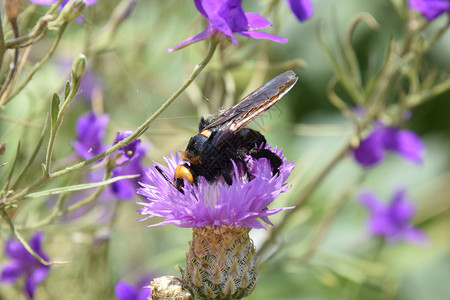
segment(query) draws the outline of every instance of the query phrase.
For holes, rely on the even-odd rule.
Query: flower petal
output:
[[[415,212],[414,207],[410,201],[406,197],[406,189],[400,189],[395,193],[389,209],[392,218],[396,220],[399,223],[407,223],[413,216]]]
[[[55,0],[29,0],[30,2],[40,5],[47,5],[55,3]]]
[[[266,18],[257,13],[250,12],[245,14],[247,18],[248,22],[248,29],[253,30],[262,29],[272,25]]]
[[[286,43],[288,40],[285,38],[267,33],[263,32],[255,31],[243,31],[238,33],[241,34],[241,35],[256,39],[267,39],[271,40],[275,42],[282,43]]]
[[[305,21],[311,17],[313,13],[313,5],[311,1],[309,0],[287,0],[290,7],[295,16],[299,19],[298,20],[302,22]]]
[[[4,265],[4,266],[2,270],[0,281],[4,283],[12,283],[16,281],[19,277],[20,276],[22,271],[21,264],[17,261],[13,260]]]
[[[228,0],[222,5],[217,13],[216,18],[220,17],[226,24],[226,28],[228,28],[232,31],[230,33],[249,29],[249,22],[245,13],[242,7],[241,0]],[[217,26],[212,18],[213,24]],[[219,27],[216,27],[221,31],[223,30]]]
[[[420,163],[423,159],[425,151],[425,146],[421,140],[414,132],[406,130],[402,130],[392,127],[387,129],[384,137],[386,149],[396,152],[408,160],[415,163]]]
[[[410,8],[419,11],[427,20],[431,21],[445,13],[450,13],[450,1],[446,0],[410,0],[409,3]]]
[[[383,129],[379,130],[374,130],[366,139],[362,140],[358,148],[354,149],[353,152],[354,157],[358,163],[365,167],[370,167],[380,162],[385,156],[385,149],[383,141],[385,133]]]
[[[414,227],[411,227],[407,229],[404,234],[405,239],[410,242],[416,244],[421,245],[425,244],[428,240],[428,238],[426,234],[422,231]]]
[[[28,255],[28,253],[21,243],[17,240],[8,240],[6,243],[5,248],[5,252],[10,258],[14,259],[19,260],[19,261],[23,259],[23,257]]]
[[[116,284],[115,289],[115,295],[118,300],[136,300],[138,296],[138,294],[135,287],[127,282],[121,281]]]
[[[172,52],[178,50],[179,50],[192,44],[202,40],[208,39],[213,35],[207,30],[204,31],[183,41],[172,48],[168,48],[167,50],[168,52]]]
[[[361,203],[366,206],[370,212],[370,213],[375,214],[384,212],[386,210],[386,206],[372,193],[368,191],[366,191],[359,194],[360,203]]]
[[[35,291],[37,287],[37,283],[32,276],[30,276],[26,278],[24,287],[24,291],[28,296],[31,299],[33,299]]]

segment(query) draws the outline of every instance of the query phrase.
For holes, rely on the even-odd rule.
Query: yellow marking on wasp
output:
[[[208,138],[211,136],[211,131],[209,130],[203,130],[200,134]]]

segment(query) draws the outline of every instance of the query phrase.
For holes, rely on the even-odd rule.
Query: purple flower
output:
[[[111,184],[110,189],[114,195],[123,200],[129,200],[134,198],[136,190],[139,186],[138,182],[145,173],[142,165],[142,161],[145,156],[148,149],[149,145],[143,143],[138,139],[123,147],[118,150],[122,155],[114,162],[118,165],[113,170],[113,177],[127,175],[138,174],[142,175],[136,178],[117,181]],[[126,130],[117,134],[114,144],[115,144],[131,135],[133,131]]]
[[[414,132],[400,129],[396,127],[388,127],[378,123],[377,126],[367,138],[361,141],[360,145],[353,152],[354,157],[358,163],[365,167],[370,167],[375,165],[383,160],[387,151],[392,151],[398,153],[406,159],[414,163],[420,163],[423,159],[425,148],[424,144]]]
[[[6,242],[5,251],[6,256],[10,257],[11,260],[3,266],[1,276],[0,282],[6,283],[10,284],[16,282],[21,276],[25,277],[25,282],[24,291],[29,298],[33,298],[37,285],[45,279],[49,271],[49,267],[42,264],[26,250],[20,242],[16,240],[10,240]],[[29,243],[31,247],[38,255],[47,260],[47,257],[41,248],[42,232],[37,232],[32,238]]]
[[[115,295],[118,300],[146,300],[151,294],[151,290],[148,286],[150,285],[150,280],[147,278],[141,280],[135,285],[130,284],[124,281],[120,281],[116,284],[115,289]]]
[[[279,169],[279,174],[273,177],[270,163],[266,158],[256,159],[248,156],[248,170],[252,176],[251,182],[241,168],[235,164],[232,174],[233,182],[231,186],[227,185],[222,178],[213,183],[209,183],[202,177],[198,177],[198,185],[192,185],[185,181],[184,194],[180,192],[173,186],[153,167],[147,171],[147,183],[141,183],[142,187],[137,192],[146,197],[148,201],[144,203],[137,203],[145,207],[138,211],[141,215],[150,215],[142,220],[154,217],[162,217],[165,221],[151,226],[165,225],[171,223],[179,227],[230,226],[242,226],[250,228],[265,228],[259,219],[269,224],[268,216],[293,207],[268,209],[268,207],[278,195],[290,189],[285,182],[293,168],[293,162],[288,162],[282,155],[282,150],[267,148],[282,158],[283,163]],[[154,163],[167,174],[174,174],[175,168],[183,162],[178,155],[171,154],[171,157],[164,157],[168,166]]]
[[[450,0],[410,0],[409,3],[410,8],[419,11],[427,20],[431,21],[435,19],[441,15],[445,13],[450,13]]]
[[[76,132],[77,138],[72,144],[72,145],[79,156],[85,159],[89,159],[105,151],[107,147],[103,143],[103,139],[105,134],[106,126],[110,118],[106,115],[98,116],[92,112],[91,112],[80,117],[77,121],[76,128]]]
[[[415,213],[414,208],[410,200],[406,198],[406,191],[403,189],[399,189],[395,193],[389,204],[385,204],[369,192],[362,192],[359,197],[361,203],[369,210],[371,217],[368,223],[368,228],[372,234],[382,236],[390,242],[394,242],[399,240],[404,239],[410,242],[419,244],[425,242],[426,236],[424,233],[410,224],[411,220]]]
[[[313,6],[311,1],[309,0],[287,0],[288,4],[289,4],[291,9],[294,14],[298,19],[301,22],[305,21],[311,17],[313,13]]]
[[[244,36],[257,39],[269,39],[276,42],[283,43],[287,42],[287,39],[263,32],[255,31],[272,25],[269,21],[262,16],[256,13],[245,13],[241,4],[241,0],[224,0],[220,1],[214,0],[194,0],[197,10],[207,19],[206,30],[196,35],[185,40],[174,47],[167,50],[170,52],[175,51],[202,40],[208,39],[214,36],[221,38],[229,37],[235,46],[237,43],[234,33],[238,33]]]

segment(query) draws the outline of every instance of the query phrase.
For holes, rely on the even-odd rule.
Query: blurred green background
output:
[[[427,148],[424,162],[418,167],[392,154],[380,165],[369,171],[360,187],[374,191],[380,198],[389,199],[394,189],[400,186],[407,188],[409,197],[415,201],[417,212],[414,223],[429,234],[429,243],[421,247],[405,243],[387,244],[381,250],[379,241],[371,237],[365,227],[368,214],[352,194],[344,200],[328,226],[321,227],[324,218],[342,193],[356,182],[364,171],[349,157],[338,164],[279,235],[276,244],[261,258],[260,279],[250,299],[369,299],[450,300],[450,191],[449,155],[450,151],[450,92],[439,97],[415,108],[407,127],[422,136]],[[380,67],[389,39],[402,36],[402,22],[388,1],[313,0],[315,12],[312,19],[302,24],[297,21],[284,1],[280,1],[278,13],[265,15],[274,25],[275,33],[290,40],[286,45],[238,37],[237,48],[226,42],[192,86],[152,124],[141,139],[151,144],[146,163],[163,162],[163,154],[184,149],[190,137],[196,133],[199,117],[229,106],[282,71],[294,60],[303,59],[304,67],[294,69],[300,79],[291,92],[260,120],[250,125],[264,134],[271,145],[283,146],[287,159],[295,161],[296,167],[289,180],[293,188],[274,202],[273,207],[288,206],[297,199],[305,186],[340,149],[352,132],[352,123],[329,103],[325,91],[333,72],[317,41],[316,31],[320,23],[326,41],[332,47],[344,34],[352,18],[359,12],[371,13],[381,25],[376,32],[363,25],[357,28],[354,44],[363,74],[371,74]],[[103,111],[110,116],[106,140],[111,144],[118,130],[133,130],[158,108],[182,83],[208,50],[206,41],[169,54],[166,49],[201,31],[204,25],[191,0],[139,1],[132,13],[111,38],[102,33],[112,11],[120,1],[100,1],[86,9],[83,23],[71,23],[53,58],[34,77],[30,84],[0,113],[15,120],[0,119],[0,138],[8,145],[0,163],[14,159],[17,142],[21,142],[19,165],[24,165],[40,135],[53,92],[61,92],[69,75],[67,66],[80,53],[86,54],[89,68],[101,79],[102,88],[91,100],[79,97],[71,104],[55,146],[55,166],[64,166],[73,150],[70,144],[75,138],[75,124],[78,117],[95,107],[97,112]],[[73,221],[57,221],[40,229],[45,232],[44,247],[52,260],[70,260],[70,264],[52,266],[50,275],[37,291],[35,299],[114,299],[114,285],[120,280],[135,282],[142,275],[179,275],[176,265],[183,266],[192,230],[169,226],[147,228],[153,221],[137,222],[139,205],[123,201],[117,203],[117,215],[113,221],[101,226],[96,223],[97,214],[92,211]],[[23,202],[14,216],[16,224],[32,224],[46,216],[54,202],[41,198]],[[424,63],[430,69],[437,69],[448,77],[450,69],[450,35],[448,31],[426,57]],[[55,36],[50,32],[45,38],[32,46],[28,60],[37,61],[47,52]],[[75,184],[82,174],[77,173],[51,182],[45,188]],[[17,287],[0,285],[0,298],[20,299]],[[263,13],[269,1],[245,1],[244,9]],[[252,230],[256,247],[268,236],[265,230]],[[42,173],[37,163],[23,184],[31,183]],[[304,256],[321,229],[324,235],[310,256]],[[31,25],[45,12],[47,7],[36,7]],[[2,224],[1,241],[9,239],[10,233],[6,224]],[[447,20],[441,18],[427,30],[434,31]],[[276,226],[283,216],[283,212],[271,218]],[[1,168],[0,179],[4,182],[7,172]],[[34,231],[24,231],[24,235],[31,236]]]

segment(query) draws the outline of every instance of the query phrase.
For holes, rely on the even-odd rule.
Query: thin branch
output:
[[[34,257],[42,264],[46,266],[54,265],[59,264],[66,264],[71,262],[69,261],[47,261],[34,251],[28,243],[22,236],[15,228],[10,218],[6,213],[5,211],[1,210],[0,211],[0,212],[9,225],[12,232],[17,239],[30,254]]]
[[[0,208],[13,203],[16,201],[23,200],[25,196],[47,182],[50,178],[54,178],[74,172],[83,168],[107,156],[117,150],[127,145],[142,135],[147,130],[149,126],[164,110],[168,108],[171,103],[175,101],[178,96],[189,86],[211,60],[220,41],[213,39],[210,43],[210,47],[206,56],[194,69],[190,76],[180,88],[152,115],[142,124],[128,137],[122,140],[102,153],[88,160],[83,161],[74,165],[66,167],[47,176],[43,176],[39,179],[22,190],[8,198],[3,199],[3,203],[0,204]]]

